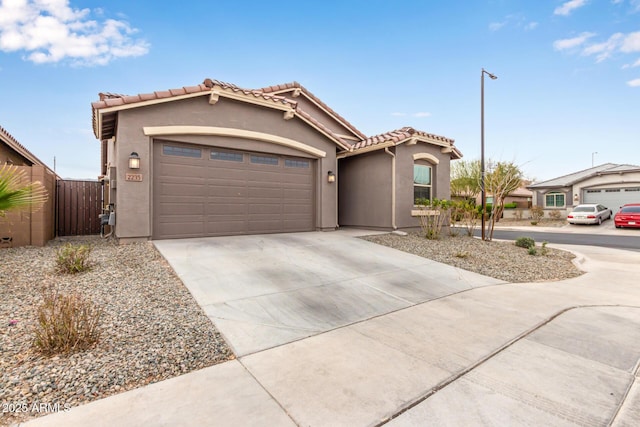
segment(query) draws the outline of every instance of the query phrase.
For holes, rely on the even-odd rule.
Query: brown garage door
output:
[[[154,222],[153,237],[158,239],[303,231],[314,231],[314,160],[260,153],[244,152],[178,143],[158,142],[154,144],[154,188],[153,192]]]

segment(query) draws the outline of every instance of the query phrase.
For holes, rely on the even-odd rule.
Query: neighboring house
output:
[[[611,208],[614,213],[618,211],[620,206],[626,203],[640,203],[640,166],[621,164],[606,163],[601,165],[539,183],[532,184],[527,187],[534,192],[533,199],[533,204],[542,206],[546,210],[560,210],[566,212],[576,205],[586,203],[599,203]]]
[[[515,203],[517,209],[526,209],[532,207],[532,202],[533,192],[526,187],[531,183],[529,181],[523,180],[520,187],[508,195],[505,199],[505,204]],[[492,193],[487,193],[486,203],[493,204],[494,200]],[[481,195],[476,196],[476,205],[481,205]]]
[[[48,198],[42,208],[34,212],[30,210],[8,211],[5,217],[0,219],[0,247],[33,245],[34,246],[42,246],[55,236],[55,200],[57,175],[21,144],[10,134],[4,128],[0,127],[0,165],[7,164],[16,166],[25,171],[26,175],[30,181],[39,181],[46,187]]]
[[[92,104],[94,133],[102,144],[102,166],[106,203],[112,204],[115,214],[115,234],[121,241],[320,230],[333,230],[340,226],[375,227],[385,229],[418,227],[420,223],[413,203],[415,197],[449,198],[449,161],[462,157],[451,139],[406,128],[369,138],[297,82],[258,89],[247,89],[207,78],[203,84],[165,91],[129,96],[104,93]]]

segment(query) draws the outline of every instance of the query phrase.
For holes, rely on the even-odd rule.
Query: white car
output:
[[[603,221],[612,218],[612,210],[600,204],[582,204],[574,207],[572,211],[568,214],[567,218],[568,224],[596,224],[600,225]]]

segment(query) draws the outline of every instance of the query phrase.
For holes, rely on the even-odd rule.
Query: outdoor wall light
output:
[[[328,183],[334,183],[336,180],[336,176],[332,171],[328,171],[327,179]]]
[[[140,167],[140,158],[137,152],[132,152],[130,156],[129,157],[129,162],[128,164],[130,169],[139,169]]]

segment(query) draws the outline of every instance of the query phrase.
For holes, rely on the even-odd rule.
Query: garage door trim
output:
[[[161,136],[178,135],[224,136],[241,138],[261,141],[284,146],[295,149],[320,158],[326,158],[326,152],[292,139],[266,133],[246,130],[233,128],[202,126],[156,126],[152,127],[143,127],[143,131],[146,136],[155,137]]]

